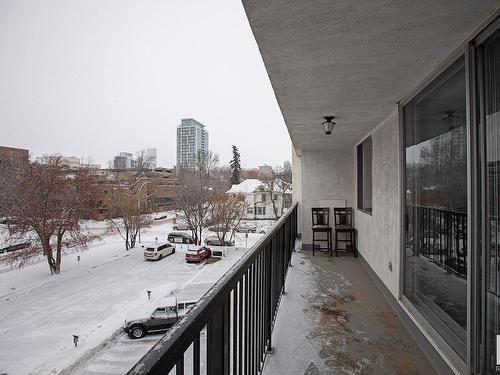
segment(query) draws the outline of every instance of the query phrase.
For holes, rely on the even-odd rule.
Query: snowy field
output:
[[[51,276],[46,262],[41,260],[23,269],[12,269],[4,265],[0,270],[0,374],[55,374],[64,370],[64,373],[122,373],[160,339],[162,335],[153,335],[133,342],[121,333],[121,327],[129,312],[146,305],[154,306],[154,299],[177,294],[188,285],[199,284],[205,288],[214,283],[247,251],[245,244],[249,248],[263,235],[250,233],[247,240],[244,234],[236,234],[236,248],[227,248],[226,255],[221,261],[209,264],[186,264],[184,257],[187,245],[176,249],[176,253],[156,262],[144,261],[141,246],[126,252],[123,239],[117,234],[109,234],[80,254],[80,262],[76,261],[78,253],[66,255],[62,262],[61,275]],[[157,236],[160,242],[165,240],[172,227],[171,221],[163,220],[155,223],[142,234],[142,243],[153,242]],[[120,365],[128,367],[119,371],[113,365],[113,359],[119,351],[127,352],[127,362]],[[78,348],[73,346],[73,333],[80,336]],[[97,232],[105,228],[99,223],[94,223],[93,229]],[[146,290],[152,290],[152,300],[148,302]]]

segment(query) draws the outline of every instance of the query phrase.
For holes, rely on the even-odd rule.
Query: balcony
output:
[[[201,301],[200,305],[130,372],[160,372],[226,374],[415,373],[498,374],[498,347],[500,299],[499,206],[499,122],[498,79],[487,74],[497,71],[500,40],[500,9],[497,1],[395,2],[373,1],[308,3],[304,2],[243,0],[243,5],[292,141],[293,200],[299,202],[258,245]],[[332,258],[321,253],[312,258],[311,211],[312,207],[353,207],[359,259],[344,257]],[[323,131],[322,122],[333,115],[336,124],[332,132]],[[295,241],[299,232],[301,244]]]

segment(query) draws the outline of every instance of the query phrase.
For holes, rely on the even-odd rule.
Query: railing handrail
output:
[[[295,202],[276,223],[271,230],[262,237],[223,275],[191,309],[185,316],[168,331],[166,335],[159,340],[152,349],[147,352],[134,366],[127,374],[139,374],[159,372],[165,373],[165,369],[171,369],[176,363],[178,358],[184,354],[198,334],[203,329],[210,319],[213,314],[216,313],[220,305],[229,295],[234,287],[252,264],[252,263],[259,254],[259,250],[270,242],[286,220],[292,213],[297,206],[297,202]],[[167,357],[166,352],[172,354]]]
[[[432,210],[452,213],[462,215],[467,215],[467,211],[461,211],[444,208],[435,207],[423,205],[411,204],[407,204],[408,207],[422,208]]]

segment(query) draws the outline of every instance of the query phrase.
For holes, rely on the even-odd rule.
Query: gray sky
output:
[[[119,150],[132,152],[149,147],[157,147],[160,165],[171,166],[175,163],[175,130],[181,118],[192,117],[206,125],[210,135],[210,149],[219,154],[223,165],[231,159],[231,144],[239,146],[243,165],[249,167],[265,163],[274,165],[290,159],[290,143],[287,131],[241,2],[237,0],[135,0],[0,0],[0,145],[28,148],[33,156],[56,152],[67,156],[90,157],[104,166]]]

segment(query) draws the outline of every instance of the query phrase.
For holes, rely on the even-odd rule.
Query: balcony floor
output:
[[[430,375],[436,373],[431,365],[371,279],[359,260],[351,255],[341,255],[337,258],[318,252],[314,258],[311,252],[298,250],[293,256],[286,284],[286,293],[282,299],[273,335],[273,343],[274,353],[267,356],[263,375],[300,374],[308,375],[325,374],[421,374]]]

